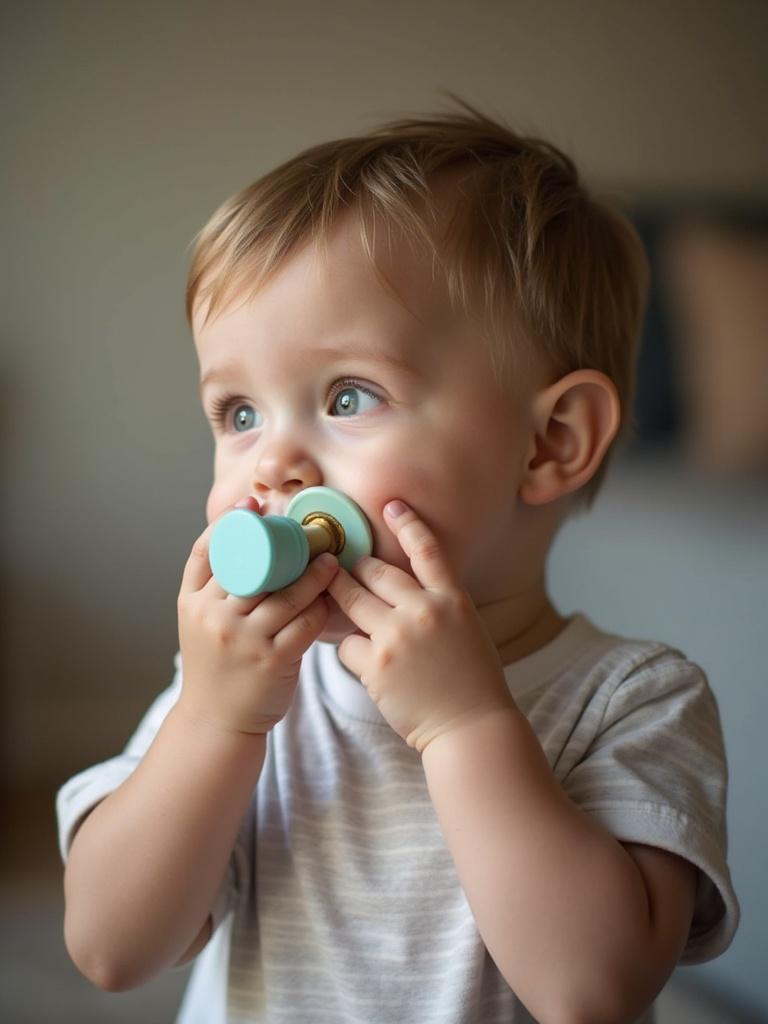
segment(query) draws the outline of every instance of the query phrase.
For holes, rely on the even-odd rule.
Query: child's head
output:
[[[386,500],[401,497],[430,523],[477,601],[493,602],[504,596],[505,580],[538,580],[553,531],[574,493],[591,493],[619,424],[619,401],[628,409],[645,285],[643,253],[632,229],[620,216],[594,204],[582,190],[570,161],[547,143],[522,138],[473,112],[386,126],[370,135],[314,147],[275,170],[227,202],[200,233],[193,253],[187,296],[204,381],[203,400],[216,437],[215,479],[208,503],[209,519],[248,493],[261,500],[265,513],[280,513],[296,490],[322,483],[350,493],[371,518],[376,555],[402,565],[403,558],[380,516]]]
[[[199,234],[193,252],[186,295],[189,320],[196,305],[206,299],[209,317],[240,291],[255,292],[292,252],[311,239],[323,245],[345,212],[356,214],[363,248],[373,261],[375,229],[404,235],[443,274],[452,305],[476,317],[479,342],[486,344],[499,379],[514,373],[531,359],[545,359],[556,377],[584,367],[603,372],[616,387],[622,417],[617,439],[629,434],[637,350],[647,290],[647,264],[640,240],[625,216],[588,196],[570,159],[548,142],[520,136],[463,103],[467,112],[389,123],[366,135],[327,142],[300,153],[224,203]],[[600,466],[578,496],[590,504],[602,482],[612,444]]]

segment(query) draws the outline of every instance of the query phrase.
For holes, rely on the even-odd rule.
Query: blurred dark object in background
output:
[[[676,346],[670,329],[669,318],[659,272],[660,263],[659,252],[669,226],[669,218],[663,214],[647,211],[635,213],[633,220],[647,250],[651,273],[651,285],[641,342],[636,385],[634,416],[636,428],[631,448],[676,444],[680,426],[680,403],[677,368],[674,363]]]
[[[626,455],[670,449],[700,470],[725,475],[763,474],[768,468],[768,208],[724,202],[687,202],[637,206],[630,214],[648,251],[651,268],[651,288],[640,353],[634,414],[637,429]]]

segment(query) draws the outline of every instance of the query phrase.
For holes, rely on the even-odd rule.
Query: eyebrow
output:
[[[207,371],[201,378],[199,384],[199,390],[201,395],[209,385],[222,382],[237,376],[243,369],[242,364],[233,360],[224,363],[219,366],[215,366]]]
[[[321,346],[312,351],[324,360],[329,359],[357,358],[363,361],[389,367],[394,367],[412,376],[416,376],[419,372],[412,362],[402,357],[377,355],[373,352],[361,351],[351,347]],[[236,360],[229,360],[206,371],[201,378],[199,388],[201,395],[209,385],[227,380],[238,375],[244,369],[243,364]]]
[[[394,367],[414,375],[418,372],[413,362],[403,356],[391,355],[379,355],[373,350],[367,351],[355,346],[320,346],[313,351],[324,358],[346,359],[353,358],[363,361],[384,366]]]

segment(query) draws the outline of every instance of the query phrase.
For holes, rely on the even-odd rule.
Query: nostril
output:
[[[276,450],[267,457],[262,455],[258,463],[252,470],[252,490],[260,498],[268,499],[273,495],[278,495],[283,498],[292,496],[299,491],[322,483],[322,474],[316,462],[312,459],[301,456],[293,458]]]

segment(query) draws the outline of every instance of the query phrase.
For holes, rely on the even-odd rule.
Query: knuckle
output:
[[[202,535],[194,543],[191,550],[191,557],[195,560],[202,560],[207,559],[208,553],[208,547],[206,538]]]
[[[390,667],[395,657],[394,652],[389,646],[383,646],[376,651],[374,657],[374,662],[375,666],[378,671],[383,671]]]
[[[440,545],[434,536],[430,535],[424,535],[417,539],[412,550],[412,557],[424,561],[431,561],[437,559],[440,555]]]
[[[468,593],[462,590],[456,590],[446,597],[446,601],[449,611],[458,616],[464,618],[474,613],[475,607]]]
[[[302,632],[312,632],[316,627],[315,617],[308,611],[298,615],[298,622]]]
[[[300,633],[305,633],[314,628],[316,617],[316,603],[314,602],[305,607],[298,608],[293,616],[291,623],[293,629],[298,629]]]
[[[436,604],[430,603],[428,604],[422,604],[418,609],[415,616],[416,623],[423,630],[430,630],[438,626],[443,617],[441,611]]]
[[[229,621],[222,619],[211,623],[210,631],[213,638],[219,647],[223,648],[230,647],[234,641],[236,632]]]
[[[362,591],[356,589],[352,589],[343,593],[336,599],[340,606],[344,612],[349,612],[353,610],[355,606],[362,596]]]
[[[277,596],[289,612],[296,613],[299,609],[299,604],[296,591],[294,587],[289,587],[278,592]]]
[[[375,562],[370,570],[370,578],[373,583],[377,583],[379,582],[390,574],[390,566],[384,562]]]

